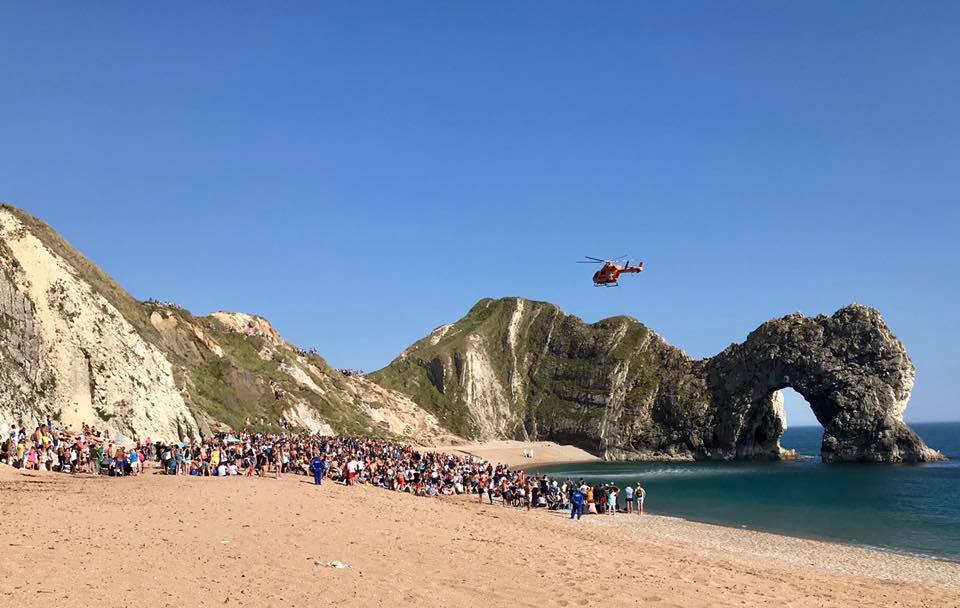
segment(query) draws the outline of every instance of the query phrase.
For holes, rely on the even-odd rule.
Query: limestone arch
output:
[[[929,448],[901,419],[913,386],[914,368],[905,348],[892,334],[876,310],[856,305],[842,309],[830,317],[805,318],[799,313],[766,323],[750,334],[745,342],[733,345],[707,363],[707,381],[711,391],[715,418],[730,421],[718,426],[714,438],[713,455],[720,457],[753,458],[779,458],[783,456],[779,442],[785,426],[782,403],[778,405],[774,396],[789,386],[803,397],[824,429],[820,457],[826,462],[856,461],[879,462],[922,461],[940,459],[940,455]]]

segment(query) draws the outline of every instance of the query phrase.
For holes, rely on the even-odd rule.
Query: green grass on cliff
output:
[[[188,405],[207,418],[235,429],[247,429],[255,431],[277,431],[277,422],[287,404],[276,399],[270,386],[272,378],[287,392],[311,404],[336,431],[350,434],[389,435],[365,414],[330,391],[322,396],[300,387],[287,374],[277,371],[280,364],[293,362],[296,354],[282,347],[274,358],[265,362],[258,354],[263,345],[263,339],[230,332],[212,318],[196,318],[188,311],[138,301],[95,264],[79,252],[46,223],[21,209],[5,204],[1,207],[14,214],[26,228],[54,253],[65,260],[91,288],[105,298],[133,327],[144,340],[160,349],[172,363],[176,382],[189,396]],[[184,329],[171,344],[150,322],[152,312],[175,315],[180,323],[197,325],[223,348],[225,356],[221,359],[211,356],[197,358],[196,353],[205,353],[206,349],[191,332]],[[344,379],[319,356],[310,354],[306,356],[337,390],[345,389]],[[196,350],[185,348],[191,342],[195,342]]]
[[[224,358],[190,366],[190,377],[194,379],[198,399],[205,411],[235,428],[262,431],[277,431],[277,421],[288,403],[277,400],[271,387],[271,380],[276,382],[287,393],[310,404],[337,432],[348,434],[379,435],[389,434],[380,428],[364,413],[337,396],[332,390],[322,396],[302,387],[278,368],[285,363],[292,366],[297,355],[285,347],[280,347],[270,359],[264,360],[259,354],[264,345],[264,339],[256,336],[246,336],[229,331],[213,318],[202,318],[200,323],[207,335],[218,343],[224,351]],[[317,355],[306,356],[336,388],[343,390],[345,386],[342,376]]]
[[[466,406],[458,397],[459,387],[451,386],[442,394],[430,381],[425,367],[435,358],[439,358],[447,370],[447,383],[455,373],[455,353],[462,355],[471,348],[470,342],[471,336],[478,337],[485,347],[485,351],[502,386],[509,386],[507,358],[511,356],[503,343],[516,298],[506,298],[499,300],[486,298],[477,302],[465,316],[453,325],[436,345],[431,344],[429,336],[413,344],[410,357],[397,359],[385,368],[371,374],[371,379],[386,387],[403,392],[419,405],[436,416],[446,429],[460,436],[471,438],[477,436],[478,424]],[[528,304],[553,306],[545,303],[528,302]]]
[[[439,392],[429,379],[425,368],[414,359],[396,360],[389,366],[370,375],[369,378],[382,386],[404,393],[422,408],[436,416],[441,425],[452,433],[468,438],[476,437],[478,431],[477,424],[465,406]]]
[[[586,449],[599,450],[595,438],[607,417],[629,412],[629,416],[649,416],[657,413],[656,403],[670,404],[665,411],[672,417],[689,420],[703,415],[704,406],[709,400],[702,385],[690,379],[692,361],[677,349],[668,345],[643,324],[629,317],[612,317],[590,325],[573,316],[562,314],[557,307],[547,303],[524,301],[524,321],[518,331],[517,362],[534,362],[526,377],[526,411],[515,411],[518,420],[535,420],[538,430],[557,440],[574,441]],[[486,353],[503,387],[509,387],[513,355],[507,342],[508,327],[517,302],[513,297],[499,300],[481,300],[434,345],[427,337],[411,347],[406,357],[399,358],[372,376],[381,384],[402,391],[437,416],[447,428],[462,435],[471,436],[476,433],[476,424],[462,399],[462,387],[448,385],[442,394],[428,379],[427,368],[435,358],[442,361],[447,370],[445,383],[455,383],[454,361],[469,349],[471,336],[483,342]],[[610,376],[620,366],[627,371],[624,380],[627,391],[617,411],[611,412],[605,404],[610,394]]]

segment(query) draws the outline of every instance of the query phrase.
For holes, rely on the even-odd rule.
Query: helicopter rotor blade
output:
[[[602,261],[576,261],[575,263],[595,264],[600,264],[605,262]]]
[[[590,260],[598,262],[604,262],[607,260],[604,260],[597,258],[589,256],[583,256],[586,258],[589,260]]]

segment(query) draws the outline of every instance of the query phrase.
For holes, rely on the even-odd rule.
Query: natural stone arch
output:
[[[706,363],[707,382],[711,392],[715,419],[725,421],[717,426],[712,440],[718,456],[743,458],[780,457],[779,439],[785,427],[783,407],[774,398],[782,388],[791,387],[807,401],[824,430],[821,452],[824,462],[860,461],[873,462],[914,462],[941,459],[942,455],[931,449],[903,422],[902,416],[912,390],[915,374],[913,365],[902,343],[894,337],[876,309],[855,305],[842,309],[830,317],[805,318],[799,313],[765,323],[749,335],[745,343],[733,345]]]

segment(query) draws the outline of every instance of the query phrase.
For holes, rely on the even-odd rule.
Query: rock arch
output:
[[[714,420],[724,421],[716,426],[712,443],[718,457],[781,458],[779,440],[786,425],[783,409],[775,397],[780,389],[791,387],[806,399],[824,430],[821,455],[824,462],[918,462],[942,459],[942,455],[928,447],[901,419],[914,384],[915,370],[903,344],[893,336],[877,310],[853,304],[831,315],[808,318],[795,314],[763,324],[741,344],[735,344],[706,362],[706,380],[711,394]]]

